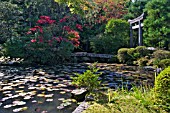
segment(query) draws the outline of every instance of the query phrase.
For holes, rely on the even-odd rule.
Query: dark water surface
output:
[[[77,104],[74,99],[71,99],[71,91],[76,88],[71,85],[71,81],[70,77],[74,75],[74,73],[82,73],[88,69],[86,64],[66,64],[68,65],[47,66],[30,67],[26,66],[24,67],[4,66],[0,66],[0,113],[11,113],[15,112],[17,108],[23,109],[18,113],[72,113],[78,105]],[[99,79],[103,81],[102,82],[101,89],[114,88],[112,89],[120,88],[125,85],[129,90],[132,86],[132,84],[140,84],[139,81],[145,81],[151,83],[148,78],[142,76],[138,76],[135,78],[121,73],[117,73],[113,71],[107,70],[108,66],[104,66],[102,64],[101,68],[105,67],[105,69],[99,71],[103,73]],[[136,69],[132,74],[135,74]],[[36,69],[39,73],[35,72]]]
[[[64,71],[59,74],[57,69],[55,68],[60,68],[62,67],[57,67],[53,68],[49,67],[44,68],[26,67],[28,68],[20,67],[11,67],[1,66],[0,69],[0,113],[12,113],[16,111],[13,109],[19,108],[23,108],[23,111],[21,110],[24,113],[71,113],[77,106],[74,99],[70,99],[71,97],[70,91],[71,92],[73,88],[71,85],[71,82],[65,71]],[[38,74],[34,74],[33,71],[36,69],[37,69],[42,73]],[[14,103],[18,103],[21,102],[21,105],[17,105]],[[8,107],[8,105],[12,107],[6,108],[3,107]],[[27,104],[22,105],[22,103],[26,103]]]

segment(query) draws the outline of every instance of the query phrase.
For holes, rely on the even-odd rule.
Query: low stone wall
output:
[[[115,55],[107,54],[97,54],[93,53],[81,52],[78,52],[74,53],[70,56],[74,57],[75,62],[97,62],[95,61],[100,62],[112,62],[112,60],[114,56]]]
[[[97,58],[95,57],[102,58],[111,58],[115,55],[105,54],[97,54],[93,53],[81,52],[76,52],[78,53],[73,53],[72,56],[81,57],[94,57]]]

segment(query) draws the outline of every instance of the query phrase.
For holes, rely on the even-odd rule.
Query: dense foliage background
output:
[[[54,24],[53,28],[48,29],[48,34],[47,32],[43,34],[46,37],[57,37],[61,35],[68,37],[65,31],[71,29],[77,31],[80,37],[78,42],[74,40],[74,44],[77,43],[77,46],[72,49],[68,54],[72,52],[82,51],[100,53],[117,54],[118,49],[123,48],[129,48],[129,26],[126,20],[135,18],[145,12],[144,25],[143,30],[144,42],[144,46],[158,47],[166,50],[170,49],[170,25],[169,27],[170,13],[170,1],[168,0],[158,1],[160,0],[136,0],[133,2],[130,0],[77,0],[79,1],[71,0],[1,0],[0,5],[0,44],[4,45],[4,49],[5,53],[1,51],[4,55],[14,57],[19,57],[23,56],[25,50],[18,51],[14,52],[14,50],[25,47],[25,42],[22,40],[30,40],[34,37],[30,37],[27,33],[30,29],[37,25],[37,20],[42,16],[49,16],[51,19],[57,21]],[[134,40],[136,43],[138,39],[136,35],[138,31],[134,30]],[[16,54],[12,56],[12,52]],[[37,37],[36,33],[34,36]]]

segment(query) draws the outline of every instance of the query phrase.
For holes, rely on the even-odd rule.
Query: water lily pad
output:
[[[36,102],[39,104],[40,104],[44,103],[41,101]]]
[[[54,80],[53,83],[59,83],[59,80]]]
[[[4,97],[4,99],[3,97],[1,101],[3,102],[11,98],[9,97]]]
[[[23,92],[18,94],[20,95],[18,96],[24,96],[28,94],[24,92]]]
[[[31,96],[26,96],[25,95],[24,100],[28,100],[32,98]]]
[[[47,92],[48,91],[50,92],[54,90],[50,88],[47,88]]]
[[[28,92],[28,94],[34,96],[32,95],[36,95],[37,91],[30,91],[32,92]]]
[[[42,86],[38,89],[43,90],[47,89],[46,88],[45,86]]]
[[[13,101],[13,105],[25,105],[26,103],[27,102],[21,101]]]
[[[15,87],[19,85],[20,84],[12,84],[11,86]]]
[[[49,102],[53,101],[53,99],[48,99],[45,101]]]
[[[37,84],[34,86],[39,87],[43,84]]]
[[[13,95],[11,94],[5,94],[6,96],[11,97]]]
[[[9,108],[13,106],[12,104],[8,104],[10,105],[5,105],[4,107],[5,109]]]
[[[15,95],[11,96],[11,98],[16,98],[20,96],[21,95]]]
[[[65,94],[66,92],[65,91],[61,91],[60,94]]]
[[[57,110],[58,109],[60,110],[64,108],[64,106],[59,105],[61,106],[57,106]]]
[[[61,84],[56,85],[59,87],[67,87],[67,85]]]
[[[73,103],[74,102],[77,102],[75,99],[71,99]]]
[[[66,100],[64,98],[60,98],[57,100],[61,101]]]
[[[37,88],[38,87],[28,87],[29,90],[33,90]]]
[[[19,89],[24,89],[26,87],[24,86],[19,86]]]
[[[19,90],[15,91],[17,93],[21,93],[25,91],[23,90]]]
[[[37,79],[31,79],[30,82],[37,82]]]
[[[47,94],[49,95],[44,95],[44,97],[48,98],[53,97],[54,94]]]
[[[46,95],[44,94],[38,94],[37,97],[44,97]]]
[[[19,112],[24,111],[28,109],[28,107],[24,107],[20,108],[17,108],[12,111],[14,112]]]
[[[71,103],[69,102],[65,102],[60,105],[65,107],[71,105]]]
[[[49,113],[47,111],[43,111],[40,113]]]
[[[5,74],[4,73],[0,73],[0,77],[3,77]]]
[[[33,99],[32,103],[36,103],[38,101],[34,100]]]
[[[3,91],[3,94],[11,93],[11,91]]]
[[[53,88],[53,91],[57,91],[61,89],[55,88]]]
[[[50,87],[51,86],[53,85],[51,84],[45,84],[45,85]]]
[[[14,89],[10,86],[5,86],[1,89],[6,90],[11,90]]]

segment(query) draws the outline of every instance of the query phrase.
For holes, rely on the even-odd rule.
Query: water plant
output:
[[[73,79],[73,80],[72,84],[77,86],[79,87],[83,87],[88,88],[86,89],[90,92],[92,92],[96,89],[99,88],[100,84],[101,81],[98,80],[100,75],[101,75],[101,73],[97,73],[99,69],[98,67],[97,69],[97,63],[92,64],[90,67],[89,65],[89,70],[86,70],[83,74],[75,73],[76,76],[71,78]]]

